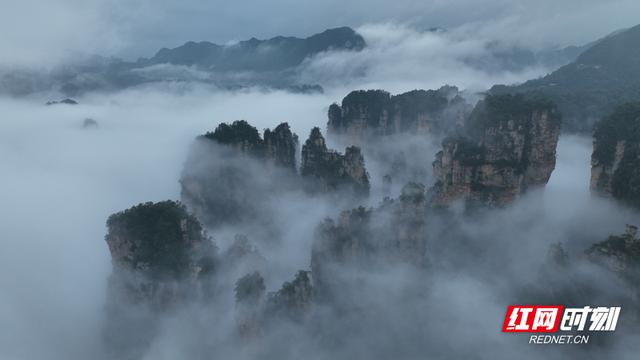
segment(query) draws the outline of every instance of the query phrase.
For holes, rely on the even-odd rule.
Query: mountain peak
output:
[[[168,63],[175,65],[194,66],[209,70],[224,71],[279,71],[297,66],[306,58],[327,50],[361,50],[366,44],[363,37],[350,27],[339,27],[326,30],[320,33],[303,38],[279,36],[264,40],[253,37],[248,40],[241,41],[232,46],[226,46],[204,41],[198,43],[191,41],[172,49],[164,48],[159,51],[151,59],[140,59],[139,64],[145,66]]]
[[[495,86],[491,92],[495,94],[506,93],[522,93],[530,95],[541,95],[551,98],[558,106],[563,116],[563,128],[571,132],[591,132],[595,123],[614,110],[618,106],[626,102],[636,101],[640,95],[640,46],[640,24],[631,28],[615,32],[595,42],[572,62],[542,78],[528,81],[518,86],[513,87]]]

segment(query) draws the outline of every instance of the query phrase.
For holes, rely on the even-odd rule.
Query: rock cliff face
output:
[[[463,200],[469,204],[474,203],[491,206],[499,206],[507,204],[531,188],[542,187],[546,184],[555,166],[556,147],[560,130],[560,116],[554,105],[548,101],[527,99],[521,96],[503,95],[505,96],[489,96],[477,105],[465,126],[462,134],[446,138],[443,142],[443,149],[436,156],[433,166],[434,175],[436,182],[431,191],[431,200],[434,205],[439,206],[447,205],[456,200]]]
[[[626,233],[618,236],[610,236],[607,240],[593,245],[586,252],[588,259],[626,277],[635,275],[637,277],[640,273],[640,239],[637,238],[637,227],[632,225],[627,225]]]
[[[269,294],[267,299],[266,312],[267,316],[285,318],[292,321],[299,322],[304,321],[309,314],[311,310],[312,303],[313,289],[309,272],[300,270],[296,275],[293,281],[284,283],[280,290]]]
[[[591,178],[591,190],[595,193],[602,195],[609,196],[640,209],[640,103],[629,103],[621,106],[612,114],[597,124],[594,133]]]
[[[280,290],[270,293],[265,297],[265,289],[264,280],[258,272],[248,274],[240,278],[235,284],[236,310],[236,317],[240,334],[246,337],[253,337],[263,334],[269,321],[289,321],[297,323],[303,323],[311,313],[313,290],[309,271],[298,271],[293,281],[284,283]]]
[[[395,243],[391,243],[392,251],[398,259],[418,266],[422,266],[426,265],[427,244],[426,233],[426,208],[427,202],[425,188],[424,184],[416,183],[409,183],[403,187],[396,205],[392,210],[392,220],[395,225],[395,237]]]
[[[208,226],[214,227],[224,224],[243,224],[257,218],[265,218],[258,215],[268,213],[269,201],[292,182],[296,182],[296,153],[298,142],[297,136],[293,134],[286,123],[281,124],[273,130],[265,130],[263,140],[256,128],[243,121],[237,121],[232,124],[220,124],[214,132],[210,132],[198,138],[192,147],[184,167],[181,179],[181,199]]]
[[[257,272],[253,272],[242,277],[237,281],[234,289],[236,302],[236,319],[239,333],[244,337],[253,337],[262,334],[263,311],[262,304],[266,287],[265,286],[263,277]]]
[[[287,123],[281,123],[272,132],[269,128],[264,131],[264,139],[265,155],[266,159],[275,165],[296,170],[296,154],[298,147],[298,136],[292,133]]]
[[[144,203],[110,216],[107,222],[108,232],[105,238],[111,252],[113,271],[108,282],[106,310],[108,319],[105,329],[105,338],[110,347],[119,353],[118,357],[127,358],[140,352],[154,336],[159,315],[170,312],[177,306],[193,299],[195,294],[208,296],[211,277],[216,267],[216,249],[211,239],[207,237],[198,221],[180,203],[170,201],[155,203]]]
[[[239,120],[234,122],[230,125],[223,123],[218,126],[215,131],[206,133],[203,138],[212,140],[220,144],[230,146],[237,150],[239,153],[253,156],[259,159],[264,159],[268,162],[278,166],[290,168],[295,170],[296,160],[295,161],[296,150],[298,146],[298,136],[292,133],[287,123],[282,123],[273,130],[267,129],[264,132],[264,139],[261,138],[257,129],[243,120]]]
[[[342,275],[351,273],[348,269],[365,269],[383,264],[404,263],[419,267],[426,265],[426,211],[427,207],[425,189],[422,184],[410,183],[403,188],[398,200],[387,199],[378,209],[368,209],[361,207],[342,213],[337,221],[329,219],[320,224],[316,230],[312,249],[311,264],[316,292],[320,300],[335,298],[337,290],[350,288],[349,282],[354,279]]]
[[[387,92],[382,90],[353,91],[344,98],[341,106],[335,103],[330,106],[328,114],[328,128],[330,133],[344,135],[355,141],[362,141],[370,136],[381,136],[401,133],[424,134],[441,134],[463,122],[470,109],[456,87],[445,86],[437,90],[415,90],[398,95],[392,96]]]
[[[105,238],[111,254],[114,272],[124,271],[133,272],[157,281],[166,281],[198,278],[202,272],[211,271],[209,262],[213,260],[214,250],[213,243],[206,235],[197,219],[192,215],[188,214],[185,207],[179,203],[172,201],[165,201],[157,203],[144,203],[110,216],[107,222],[108,232]]]
[[[358,147],[352,146],[346,148],[344,155],[327,148],[325,140],[318,127],[312,129],[309,137],[306,141],[302,148],[302,154],[301,175],[308,180],[312,191],[326,192],[348,188],[358,195],[367,195],[369,192],[369,177],[365,168],[364,159]]]

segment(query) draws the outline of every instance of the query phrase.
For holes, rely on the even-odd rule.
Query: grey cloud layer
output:
[[[0,357],[27,359],[65,359],[100,358],[106,279],[110,269],[108,249],[103,241],[106,215],[137,203],[179,197],[179,174],[193,136],[213,128],[220,122],[244,117],[260,128],[273,127],[281,121],[288,121],[303,139],[311,126],[325,123],[325,106],[333,99],[328,95],[295,95],[278,92],[213,93],[196,90],[171,92],[147,89],[81,99],[78,107],[48,107],[24,101],[2,100],[5,121],[0,138],[0,169],[4,175],[0,180],[3,250],[0,254],[0,284],[9,291],[0,292],[0,314],[5,321],[0,332]],[[549,242],[572,240],[567,246],[574,260],[590,244],[620,230],[626,222],[633,222],[637,214],[620,208],[606,200],[591,199],[588,192],[590,139],[563,137],[558,152],[558,166],[544,195],[533,193],[506,211],[494,211],[483,220],[460,223],[460,231],[477,242],[463,243],[436,241],[429,248],[455,257],[443,257],[444,271],[430,271],[426,297],[404,297],[416,280],[399,269],[374,275],[365,295],[357,294],[377,315],[368,320],[363,328],[349,328],[349,319],[324,320],[327,327],[335,326],[335,334],[350,340],[337,353],[316,343],[313,334],[284,326],[276,328],[262,342],[239,345],[233,339],[233,306],[189,309],[167,321],[166,327],[147,352],[148,359],[176,359],[200,351],[235,358],[255,358],[256,352],[280,358],[289,351],[304,352],[310,358],[325,358],[336,355],[366,358],[393,350],[407,359],[427,346],[434,356],[448,357],[456,344],[454,354],[461,358],[478,351],[497,356],[506,352],[521,355],[525,339],[500,336],[497,330],[514,283],[520,285],[535,278],[528,270],[543,260]],[[295,194],[283,199],[282,218],[298,217],[283,240],[283,247],[264,252],[268,259],[277,264],[267,288],[273,291],[299,268],[308,265],[312,225],[323,215],[335,216],[336,210],[321,202],[297,198]],[[81,129],[84,117],[93,117],[100,123],[97,129]],[[448,233],[435,218],[429,229]],[[213,234],[223,247],[226,235]],[[389,342],[389,327],[398,334]],[[633,349],[627,344],[619,344],[616,349]],[[498,273],[508,274],[505,278],[495,277]],[[524,347],[532,352],[544,349]],[[231,290],[220,295],[231,297]],[[464,343],[446,343],[458,339]],[[627,341],[622,331],[620,341]]]
[[[633,23],[640,6],[634,1],[502,1],[397,1],[307,2],[287,0],[234,2],[123,1],[26,1],[4,4],[0,17],[0,53],[6,61],[37,64],[64,58],[70,51],[141,54],[188,40],[208,39],[216,41],[282,34],[304,35],[337,25],[356,25],[374,46],[358,54],[328,53],[308,63],[306,76],[331,81],[366,66],[369,72],[348,84],[338,83],[324,94],[304,95],[259,91],[217,92],[173,84],[127,91],[107,96],[92,95],[79,99],[81,105],[45,107],[41,98],[33,101],[0,99],[2,111],[0,142],[0,235],[4,242],[0,258],[0,320],[0,357],[22,359],[71,359],[100,358],[106,281],[110,268],[104,225],[107,215],[140,202],[179,198],[179,175],[192,138],[224,121],[246,119],[260,130],[287,120],[303,141],[312,126],[326,124],[326,106],[341,99],[353,87],[383,87],[395,93],[417,87],[436,87],[446,83],[472,88],[527,78],[533,74],[488,74],[459,66],[461,57],[482,52],[482,40],[500,37],[517,42],[525,38],[534,43],[580,43]],[[411,349],[421,349],[421,335],[430,335],[431,350],[444,359],[453,348],[460,359],[479,355],[479,349],[487,354],[522,356],[523,339],[504,338],[497,332],[511,282],[531,279],[531,274],[518,271],[518,261],[540,262],[550,242],[575,239],[566,246],[575,259],[588,245],[622,229],[625,223],[637,221],[637,214],[604,200],[591,198],[588,191],[590,139],[563,137],[558,150],[558,164],[544,195],[535,192],[508,210],[491,212],[489,220],[463,223],[460,230],[474,239],[490,240],[469,245],[455,260],[479,266],[478,272],[444,272],[435,274],[427,302],[407,303],[400,273],[381,274],[379,281],[393,290],[384,296],[374,290],[365,298],[379,315],[371,320],[371,335],[354,336],[346,354],[371,358],[361,351],[363,345],[384,347],[388,329],[396,330],[398,344],[407,345],[404,355],[415,355]],[[203,344],[217,354],[255,359],[250,345],[239,352],[235,342],[225,342],[233,330],[232,308],[204,313],[190,309],[173,319],[147,352],[148,359],[183,358]],[[272,250],[270,259],[278,263],[277,276],[267,285],[272,291],[308,261],[309,230],[317,215],[335,211],[325,204],[309,205],[292,195],[282,217],[305,216],[284,240],[289,251]],[[306,352],[315,338],[283,327],[265,339],[274,355],[282,355],[280,345]],[[416,31],[421,26],[459,27],[450,39]],[[631,350],[614,358],[635,358],[637,345],[621,343],[617,348]],[[98,129],[82,129],[82,120],[88,116],[99,122]],[[465,349],[450,341],[450,331],[469,343]],[[507,267],[507,279],[495,280],[496,266]],[[468,318],[488,335],[481,337],[469,329]],[[331,358],[326,346],[308,357]],[[458,251],[457,244],[440,243],[441,251]],[[486,258],[479,258],[473,249],[489,249]]]
[[[462,26],[473,27],[479,32],[539,46],[546,44],[581,44],[617,29],[635,24],[640,4],[634,0],[589,1],[519,1],[493,0],[480,2],[471,0],[442,1],[438,0],[424,1],[402,0],[391,2],[380,0],[336,1],[302,1],[280,0],[269,1],[249,0],[232,2],[220,1],[205,1],[93,0],[89,1],[67,0],[40,1],[34,0],[15,1],[3,0],[0,16],[0,30],[4,35],[0,41],[0,52],[5,63],[42,65],[46,61],[65,59],[82,54],[121,55],[127,57],[149,56],[162,47],[177,46],[189,40],[207,40],[223,43],[233,40],[247,39],[253,36],[264,38],[279,35],[305,36],[331,27],[347,25],[356,27],[369,23],[391,22],[412,24],[419,27],[429,28],[434,26],[452,28]]]

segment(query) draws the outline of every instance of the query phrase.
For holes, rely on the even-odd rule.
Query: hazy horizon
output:
[[[106,241],[108,216],[145,202],[185,201],[184,174],[192,175],[204,189],[198,195],[234,195],[258,209],[246,223],[203,224],[223,261],[236,235],[247,235],[260,261],[220,266],[211,277],[216,292],[213,301],[191,292],[169,312],[146,312],[145,301],[119,309],[154,323],[147,342],[142,342],[139,360],[224,359],[470,359],[600,357],[631,360],[638,356],[637,309],[638,290],[613,273],[586,260],[585,249],[639,221],[638,211],[613,198],[596,196],[589,190],[594,142],[591,132],[561,132],[559,122],[542,130],[512,124],[538,118],[538,109],[505,109],[510,124],[486,130],[507,134],[495,143],[500,172],[514,166],[518,184],[494,185],[522,189],[510,204],[467,212],[459,198],[444,209],[403,203],[401,188],[410,183],[422,183],[428,194],[439,183],[433,166],[448,134],[463,137],[472,112],[494,84],[518,84],[547,75],[565,63],[517,62],[518,50],[536,51],[589,43],[617,30],[637,25],[640,4],[638,0],[584,1],[442,0],[271,1],[81,0],[3,0],[0,25],[0,214],[0,360],[115,360],[105,339],[109,323],[108,302],[124,294],[110,285],[124,273]],[[425,225],[409,241],[426,243],[425,268],[379,256],[377,267],[363,268],[348,263],[336,265],[350,285],[341,289],[351,305],[309,302],[309,319],[300,323],[276,317],[264,323],[264,332],[252,338],[239,336],[239,306],[234,297],[236,281],[252,271],[260,271],[267,293],[277,291],[300,270],[310,271],[318,225],[360,206],[376,213],[381,224],[406,221],[399,234],[424,219]],[[244,119],[260,133],[286,121],[302,146],[313,128],[319,126],[328,146],[326,158],[339,158],[358,138],[340,137],[329,129],[329,109],[355,90],[380,89],[395,95],[417,89],[436,90],[446,85],[458,87],[406,97],[392,110],[400,114],[405,105],[412,121],[429,125],[360,140],[369,194],[363,199],[343,191],[306,191],[300,169],[302,147],[295,148],[295,171],[271,171],[263,158],[236,154],[218,144],[198,148],[195,139],[222,124]],[[92,72],[72,66],[93,55],[133,60],[195,40],[229,44],[235,41],[280,36],[304,37],[343,25],[354,28],[368,44],[362,49],[328,47],[279,72],[245,69],[216,73],[216,67],[163,63],[121,71],[104,67]],[[620,328],[583,347],[577,345],[550,347],[527,344],[528,337],[500,333],[506,306],[523,300],[559,302],[577,293],[606,307],[626,301]],[[552,173],[546,186],[526,188],[523,178],[530,159],[505,160],[500,156],[532,145],[527,137],[540,136],[537,151],[553,160],[544,170]],[[550,264],[549,248],[559,242],[566,248],[569,266],[557,269]],[[122,338],[137,339],[143,331],[123,321]],[[380,224],[368,224],[374,248],[381,243]],[[363,127],[370,126],[366,105],[356,104]],[[77,100],[75,105],[44,103],[68,97]],[[379,124],[404,121],[380,115]],[[69,84],[81,89],[69,96],[64,87]],[[421,108],[443,106],[435,116]],[[521,97],[507,95],[504,102],[517,104]],[[388,105],[388,93],[372,100]],[[339,172],[344,177],[347,160],[341,159]],[[436,27],[447,29],[445,33],[426,31]],[[188,212],[203,211],[188,203]],[[258,146],[243,139],[242,147]],[[437,132],[441,115],[444,130]]]
[[[36,0],[6,3],[0,18],[0,31],[5,34],[0,42],[4,63],[42,65],[56,61],[68,61],[78,56],[97,55],[122,57],[129,60],[151,56],[162,47],[172,48],[189,41],[209,41],[222,44],[254,37],[264,39],[282,35],[304,37],[335,27],[348,26],[355,28],[373,24],[400,24],[422,29],[438,27],[452,30],[456,29],[484,37],[518,44],[526,48],[557,47],[581,45],[620,29],[636,25],[640,4],[631,0],[617,0],[604,3],[597,1],[521,1],[495,0],[479,2],[469,0],[416,2],[409,0],[391,3],[383,1],[328,1],[322,2],[277,0],[264,6],[262,2],[252,0],[230,3],[219,1],[156,1],[56,0],[43,3]]]

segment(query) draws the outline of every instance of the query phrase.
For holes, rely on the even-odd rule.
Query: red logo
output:
[[[502,332],[556,332],[560,322],[564,307],[559,305],[509,305],[502,328]]]

